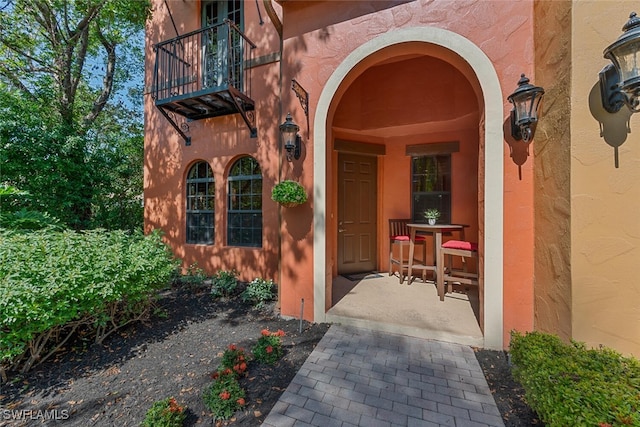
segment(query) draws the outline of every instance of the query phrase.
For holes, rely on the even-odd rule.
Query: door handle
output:
[[[338,232],[342,232],[346,231],[346,229],[340,228],[339,227]]]

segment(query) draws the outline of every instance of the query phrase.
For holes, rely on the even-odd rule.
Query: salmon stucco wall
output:
[[[494,2],[488,1],[458,1],[436,2],[413,1],[401,2],[384,1],[376,2],[330,2],[282,2],[284,31],[283,70],[283,81],[287,82],[295,78],[309,93],[310,105],[309,116],[313,128],[315,107],[325,84],[339,64],[350,54],[364,44],[386,33],[405,28],[436,27],[457,33],[479,47],[492,63],[502,85],[503,97],[503,117],[506,122],[511,106],[505,99],[515,88],[521,73],[534,77],[533,1]],[[519,179],[519,171],[510,158],[508,145],[500,140],[504,147],[503,158],[487,159],[488,164],[504,163],[504,225],[503,302],[494,302],[504,306],[503,342],[507,343],[510,329],[529,330],[533,329],[533,267],[534,263],[533,212],[533,160],[526,162],[522,167],[522,180]],[[331,272],[335,270],[332,248],[328,245],[326,251],[326,283],[330,286]],[[329,210],[324,224],[315,224],[315,228],[326,226],[326,234],[331,237],[336,230]],[[294,95],[283,92],[285,106],[300,109]],[[315,191],[326,191],[331,188],[332,170],[327,166],[327,187]],[[314,144],[332,142],[328,141],[307,141],[307,151]],[[318,172],[305,166],[305,174]],[[299,114],[295,121],[301,122],[305,117]],[[309,134],[313,135],[314,129],[310,128]],[[328,128],[327,136],[333,132]],[[484,232],[478,229],[478,236]]]
[[[573,1],[572,5],[571,94],[571,217],[572,337],[591,346],[606,345],[628,354],[640,356],[640,284],[637,271],[640,249],[640,114],[632,115],[626,107],[616,114],[609,114],[603,110],[599,94],[598,73],[610,61],[603,59],[603,50],[620,36],[630,13],[638,8],[638,2]],[[616,145],[619,152],[619,167],[615,168],[614,155]]]
[[[256,7],[245,7],[245,33],[257,46],[253,53],[255,64],[252,69],[252,96],[256,103],[257,138],[251,138],[247,127],[239,114],[188,122],[178,115],[178,122],[187,125],[192,144],[188,146],[155,106],[151,94],[155,56],[153,44],[176,37],[176,32],[182,35],[201,27],[200,1],[185,2],[180,0],[155,0],[153,17],[147,26],[145,93],[145,148],[144,171],[145,231],[157,228],[164,230],[164,238],[186,267],[195,263],[211,275],[220,270],[236,270],[241,280],[249,281],[257,277],[279,281],[279,258],[280,246],[279,207],[270,198],[271,190],[280,177],[279,167],[282,160],[279,145],[279,63],[275,60],[279,51],[279,37],[274,27],[269,22],[259,26]],[[235,161],[242,156],[252,156],[258,161],[263,175],[263,192],[262,205],[263,225],[262,248],[228,246],[226,241],[228,180],[229,171]],[[186,244],[186,196],[185,181],[188,170],[196,161],[206,161],[211,166],[215,180],[215,239],[213,245]],[[175,31],[168,12],[167,3],[176,24]]]
[[[570,102],[571,74],[571,2],[546,1],[534,3],[535,31],[535,84],[545,88],[545,96],[541,108],[540,119],[534,141],[530,148],[533,152],[535,194],[535,328],[540,331],[557,334],[566,340],[572,337],[571,312],[571,274],[570,253],[571,249],[570,214],[571,135],[569,125],[571,114]]]

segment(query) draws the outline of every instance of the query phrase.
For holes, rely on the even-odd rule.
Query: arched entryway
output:
[[[478,168],[480,178],[473,190],[477,191],[475,223],[478,227],[474,230],[481,247],[484,283],[484,346],[492,348],[502,348],[502,174],[503,168],[502,101],[500,88],[494,68],[479,48],[463,37],[445,30],[426,27],[399,30],[385,34],[363,45],[349,55],[330,77],[320,97],[314,123],[315,192],[314,197],[315,236],[314,241],[314,316],[316,321],[323,321],[329,304],[327,289],[336,273],[335,246],[332,236],[338,227],[334,210],[336,205],[329,196],[335,187],[337,155],[333,150],[334,134],[368,127],[348,120],[362,121],[363,117],[345,117],[339,110],[352,110],[358,107],[341,105],[339,101],[346,95],[345,101],[358,98],[347,94],[364,83],[358,78],[368,73],[365,79],[378,79],[400,63],[415,70],[422,67],[432,68],[431,77],[444,73],[448,76],[455,74],[453,81],[468,83],[445,89],[451,91],[451,102],[456,102],[456,89],[465,92],[458,98],[463,99],[472,91],[475,96],[475,107],[462,105],[456,107],[457,111],[464,111],[456,118],[448,117],[446,113],[432,111],[435,124],[413,125],[419,118],[389,124],[396,132],[391,139],[416,137],[415,144],[385,144],[392,152],[401,146],[401,152],[386,154],[384,170],[388,173],[394,165],[408,164],[406,145],[419,146],[418,140],[426,135],[437,133],[434,129],[419,129],[419,126],[444,126],[450,129],[456,126],[456,121],[475,120],[477,160],[481,161]],[[382,222],[393,213],[393,207],[377,202],[378,218]],[[415,100],[403,114],[420,114],[421,100]],[[375,141],[364,132],[364,140]],[[383,139],[383,131],[373,132]],[[385,121],[382,115],[372,120]],[[400,113],[393,116],[407,118]],[[339,129],[341,123],[347,131]],[[389,196],[393,192],[387,192],[383,197]],[[412,96],[410,89],[405,96]],[[369,110],[367,114],[378,114]],[[398,127],[404,127],[399,134]],[[411,187],[407,182],[406,191]]]

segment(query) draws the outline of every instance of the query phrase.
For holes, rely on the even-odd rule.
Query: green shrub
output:
[[[277,362],[283,355],[282,342],[281,338],[286,334],[281,329],[276,332],[271,332],[267,329],[261,330],[261,336],[252,350],[252,354],[257,361],[262,363],[273,364]]]
[[[98,343],[112,332],[134,320],[143,318],[149,314],[156,290],[165,287],[177,264],[158,232],[145,236],[139,233],[133,235],[120,231],[108,232],[97,230],[79,233],[71,231],[58,232],[46,229],[32,232],[0,231],[0,365],[25,372],[36,363],[42,363],[71,337],[78,328],[89,327]]]
[[[0,227],[15,230],[36,230],[43,229],[48,227],[59,230],[63,230],[63,227],[58,219],[54,218],[47,213],[28,210],[23,208],[17,211],[8,213],[0,213]]]
[[[275,283],[271,280],[267,280],[259,278],[256,278],[251,281],[241,295],[242,300],[245,302],[249,302],[259,308],[263,307],[265,303],[274,299]]]
[[[180,275],[179,280],[181,284],[186,285],[192,287],[202,287],[207,279],[207,276],[204,270],[198,267],[197,263],[192,263],[186,270],[184,274]]]
[[[640,425],[640,362],[636,359],[622,357],[619,353],[607,348],[587,349],[584,344],[572,341],[571,344],[564,344],[557,336],[536,332],[524,334],[511,332],[511,355],[514,366],[513,375],[522,385],[525,390],[527,402],[537,413],[545,424],[551,426],[619,426]]]
[[[237,379],[231,370],[228,369],[223,372],[217,373],[214,382],[203,391],[203,399],[205,404],[213,413],[215,418],[224,420],[228,419],[238,410],[245,405],[245,391],[241,388]]]
[[[238,284],[237,276],[237,272],[235,270],[227,271],[221,270],[215,274],[212,278],[212,288],[211,293],[214,298],[223,297],[221,296],[227,297],[231,296],[236,289]]]
[[[155,402],[147,412],[144,420],[141,427],[181,427],[186,417],[186,407],[179,405],[173,397],[171,397],[166,399]]]

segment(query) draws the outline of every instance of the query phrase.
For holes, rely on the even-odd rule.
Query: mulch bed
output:
[[[496,351],[481,349],[475,349],[475,353],[479,363],[483,370],[489,387],[493,395],[506,427],[537,426],[545,425],[539,420],[538,416],[526,403],[524,396],[524,390],[519,383],[516,382],[512,375],[507,353],[503,351]]]
[[[238,298],[214,301],[206,289],[180,288],[164,292],[157,304],[167,316],[155,316],[149,323],[140,323],[115,334],[101,345],[79,339],[58,354],[57,358],[38,366],[25,375],[10,373],[9,382],[0,388],[0,426],[62,425],[67,426],[139,426],[148,408],[157,400],[172,396],[181,404],[188,407],[186,426],[204,425],[259,426],[328,328],[329,324],[309,324],[298,320],[286,320],[274,314],[273,305],[261,310],[253,309]],[[248,355],[265,328],[274,331],[283,329],[284,357],[273,367],[250,361],[247,377],[240,381],[246,392],[247,405],[229,421],[215,423],[212,415],[202,401],[202,391],[212,382],[211,375],[217,368],[223,351],[232,343],[244,349]],[[507,426],[543,425],[523,401],[523,392],[512,378],[504,352],[477,350],[476,354]],[[6,409],[22,412],[23,420],[7,419]],[[57,415],[58,420],[42,420],[43,415]]]

